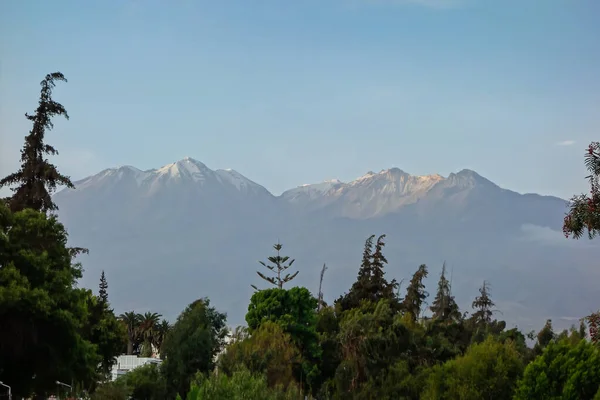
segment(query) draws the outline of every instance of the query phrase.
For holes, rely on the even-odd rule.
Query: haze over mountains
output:
[[[112,304],[116,311],[159,311],[172,320],[188,302],[207,295],[217,307],[227,312],[231,324],[242,324],[251,291],[250,284],[265,287],[254,271],[262,267],[256,262],[272,255],[272,245],[279,240],[284,246],[283,252],[296,260],[295,266],[301,271],[293,284],[306,286],[316,293],[321,265],[327,264],[324,287],[326,301],[331,302],[350,287],[356,276],[365,238],[372,234],[387,234],[387,277],[407,281],[421,263],[429,265],[428,289],[432,296],[444,260],[452,272],[453,291],[463,311],[470,311],[470,304],[483,280],[491,281],[493,298],[504,319],[526,330],[539,329],[546,319],[552,318],[557,326],[567,326],[594,309],[600,301],[600,295],[595,285],[600,274],[595,262],[600,254],[600,247],[593,242],[565,240],[560,231],[567,202],[556,197],[517,193],[501,188],[473,171],[465,170],[443,177],[439,175],[415,176],[396,168],[366,174],[348,183],[334,180],[292,188],[278,196],[234,170],[212,170],[199,161],[187,157],[182,160],[147,172],[130,166],[105,170],[75,183],[76,190],[65,189],[55,195],[62,220],[68,228],[72,245],[89,247],[91,254],[81,259],[85,269],[83,285],[96,288],[101,269],[106,271]]]

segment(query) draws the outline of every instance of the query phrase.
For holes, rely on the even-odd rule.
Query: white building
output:
[[[124,375],[130,371],[138,367],[149,364],[156,364],[158,365],[162,363],[162,360],[158,358],[143,357],[139,357],[135,355],[122,355],[116,358],[116,362],[113,366],[111,372],[111,380],[114,381],[120,376]]]

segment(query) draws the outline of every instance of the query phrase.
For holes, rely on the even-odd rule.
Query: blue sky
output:
[[[111,166],[132,165],[149,170],[190,155],[213,168],[233,168],[277,194],[290,187],[335,178],[350,180],[367,172],[396,166],[412,174],[447,173],[470,167],[500,185],[518,191],[567,196],[587,190],[582,156],[589,141],[600,139],[600,2],[594,0],[223,0],[216,1],[170,0],[34,1],[0,1],[0,176],[18,168],[19,150],[30,126],[22,115],[35,109],[41,80],[47,72],[62,71],[70,81],[56,88],[55,99],[66,105],[71,121],[58,120],[47,138],[61,153],[54,161],[76,180]]]

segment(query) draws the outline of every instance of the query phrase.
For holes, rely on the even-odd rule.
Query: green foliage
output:
[[[523,370],[523,363],[519,353],[512,341],[502,343],[492,338],[488,338],[483,343],[475,344],[468,349],[464,356],[460,356],[441,365],[435,366],[432,370],[422,397],[425,400],[444,400],[511,399],[515,389],[516,382]]]
[[[196,372],[207,373],[213,369],[215,357],[224,345],[224,339],[227,333],[226,324],[226,316],[211,307],[208,299],[200,299],[192,303],[181,313],[165,341],[163,352],[164,361],[161,367],[168,385],[169,392],[183,394],[189,389],[191,380]]]
[[[567,238],[571,236],[575,239],[580,238],[587,231],[589,239],[596,237],[600,232],[600,142],[592,142],[588,147],[585,157],[585,165],[590,174],[585,178],[589,180],[590,188],[589,196],[584,194],[573,196],[570,202],[570,212],[564,217],[563,232]]]
[[[518,385],[515,400],[534,400],[559,399],[564,400],[591,399],[598,395],[600,388],[600,350],[592,344],[584,340],[580,340],[576,343],[567,339],[549,342],[542,354],[527,366],[523,376]]]
[[[86,338],[96,345],[96,351],[100,359],[100,366],[98,371],[101,378],[107,376],[114,362],[115,358],[119,355],[127,340],[127,336],[126,331],[122,323],[120,323],[107,303],[100,298],[92,295],[91,291],[87,291],[87,307],[89,312],[88,319],[84,328],[84,334]]]
[[[364,246],[362,262],[358,274],[357,279],[351,288],[349,292],[339,298],[336,303],[342,311],[360,307],[361,302],[368,301],[374,304],[383,299],[388,300],[389,304],[395,309],[399,309],[399,303],[395,291],[399,285],[394,278],[390,283],[385,278],[384,268],[387,261],[383,253],[385,235],[381,235],[377,240],[374,251],[373,248],[373,241],[376,235],[371,235],[366,241]]]
[[[148,364],[136,368],[118,379],[118,384],[128,388],[128,392],[133,400],[165,400],[167,392],[165,379],[160,372],[160,368],[154,364]]]
[[[154,350],[158,351],[159,356],[162,352],[163,346],[171,327],[170,323],[164,319],[160,321],[161,315],[156,313],[148,312],[141,314],[132,311],[120,314],[119,319],[126,332],[126,354],[131,355],[138,355],[144,357],[150,357],[156,355]]]
[[[15,213],[10,212],[4,204],[0,204],[0,236],[2,243],[0,250],[0,318],[2,325],[0,332],[0,380],[10,383],[16,396],[27,396],[33,391],[42,392],[55,388],[55,381],[83,381],[91,379],[96,373],[96,367],[101,360],[89,338],[85,337],[84,331],[89,315],[87,304],[88,292],[75,286],[76,280],[81,277],[81,267],[73,261],[77,251],[67,247],[67,232],[55,217],[29,209]]]
[[[302,357],[300,361],[301,365],[295,367],[298,378],[309,385],[313,384],[318,375],[318,361],[320,357],[320,351],[316,329],[316,315],[317,301],[306,288],[295,287],[288,290],[278,289],[271,289],[255,292],[252,296],[246,317],[250,334],[260,326],[267,321],[275,322],[290,336],[293,343],[300,351]]]
[[[267,265],[264,261],[259,261],[260,264],[275,274],[275,276],[271,277],[265,275],[259,271],[256,272],[262,279],[274,285],[279,289],[282,289],[284,284],[289,282],[295,278],[298,274],[299,270],[292,274],[287,273],[284,277],[282,274],[292,266],[295,261],[294,258],[290,260],[289,256],[281,256],[280,252],[283,246],[278,243],[273,246],[277,253],[276,256],[267,257],[271,265]],[[257,286],[251,285],[254,289],[258,291]]]
[[[450,283],[446,277],[446,266],[444,262],[442,269],[435,298],[430,309],[433,313],[432,318],[440,321],[441,322],[448,322],[457,321],[461,319],[459,308],[454,298],[451,293],[451,288]]]
[[[40,94],[39,104],[34,115],[25,114],[26,118],[33,123],[32,129],[25,138],[25,143],[21,151],[21,166],[19,170],[0,180],[0,187],[18,185],[11,189],[14,193],[8,202],[11,210],[14,212],[23,210],[27,208],[43,212],[58,210],[51,197],[57,186],[63,185],[71,188],[75,188],[69,177],[60,174],[54,165],[49,162],[46,155],[58,155],[57,150],[44,142],[45,132],[54,128],[51,119],[55,116],[63,116],[67,119],[69,118],[66,109],[59,103],[52,100],[52,91],[55,86],[55,81],[67,81],[61,72],[56,72],[47,75],[40,84],[42,88]]]
[[[341,362],[336,371],[335,378],[337,391],[346,395],[357,391],[363,383],[369,380],[376,379],[393,363],[409,350],[411,338],[408,328],[400,315],[396,315],[386,300],[381,300],[376,306],[371,303],[363,303],[361,308],[349,310],[344,314],[340,323],[338,338],[341,357]]]
[[[472,316],[473,322],[477,325],[483,325],[491,323],[491,319],[493,314],[493,307],[495,306],[494,302],[490,299],[489,283],[485,280],[479,290],[480,294],[472,303],[472,307],[475,311]]]
[[[267,379],[263,376],[259,374],[253,374],[246,369],[241,368],[233,372],[231,376],[223,374],[213,374],[207,379],[201,375],[192,386],[186,397],[186,400],[290,400],[303,399],[304,397],[298,388],[292,385],[284,389],[280,387],[273,387],[267,384]]]
[[[250,337],[229,345],[219,360],[219,370],[225,374],[230,376],[241,366],[256,374],[261,374],[265,376],[269,387],[281,386],[286,387],[294,380],[294,373],[293,366],[301,361],[300,352],[292,341],[290,335],[284,332],[280,325],[270,321],[265,321]]]
[[[408,314],[416,321],[420,317],[423,303],[428,296],[423,281],[427,277],[428,273],[427,266],[423,263],[414,274],[407,288],[407,292],[403,302],[403,310]]]
[[[127,387],[122,380],[118,380],[115,382],[110,382],[101,384],[91,396],[91,400],[127,400],[130,398],[131,392],[130,388]]]
[[[102,271],[100,280],[99,289],[99,297],[103,303],[108,303],[108,293],[107,288],[108,290],[108,284],[105,275],[104,271]]]

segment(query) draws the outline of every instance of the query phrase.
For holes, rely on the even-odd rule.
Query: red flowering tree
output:
[[[571,237],[578,240],[586,231],[590,240],[600,234],[600,142],[592,142],[588,147],[585,157],[585,164],[590,174],[585,178],[589,180],[590,186],[590,191],[589,195],[583,194],[573,197],[570,202],[570,212],[564,217],[563,232],[567,238]],[[596,312],[584,318],[590,328],[590,336],[592,341],[597,344],[600,344],[600,312]]]

